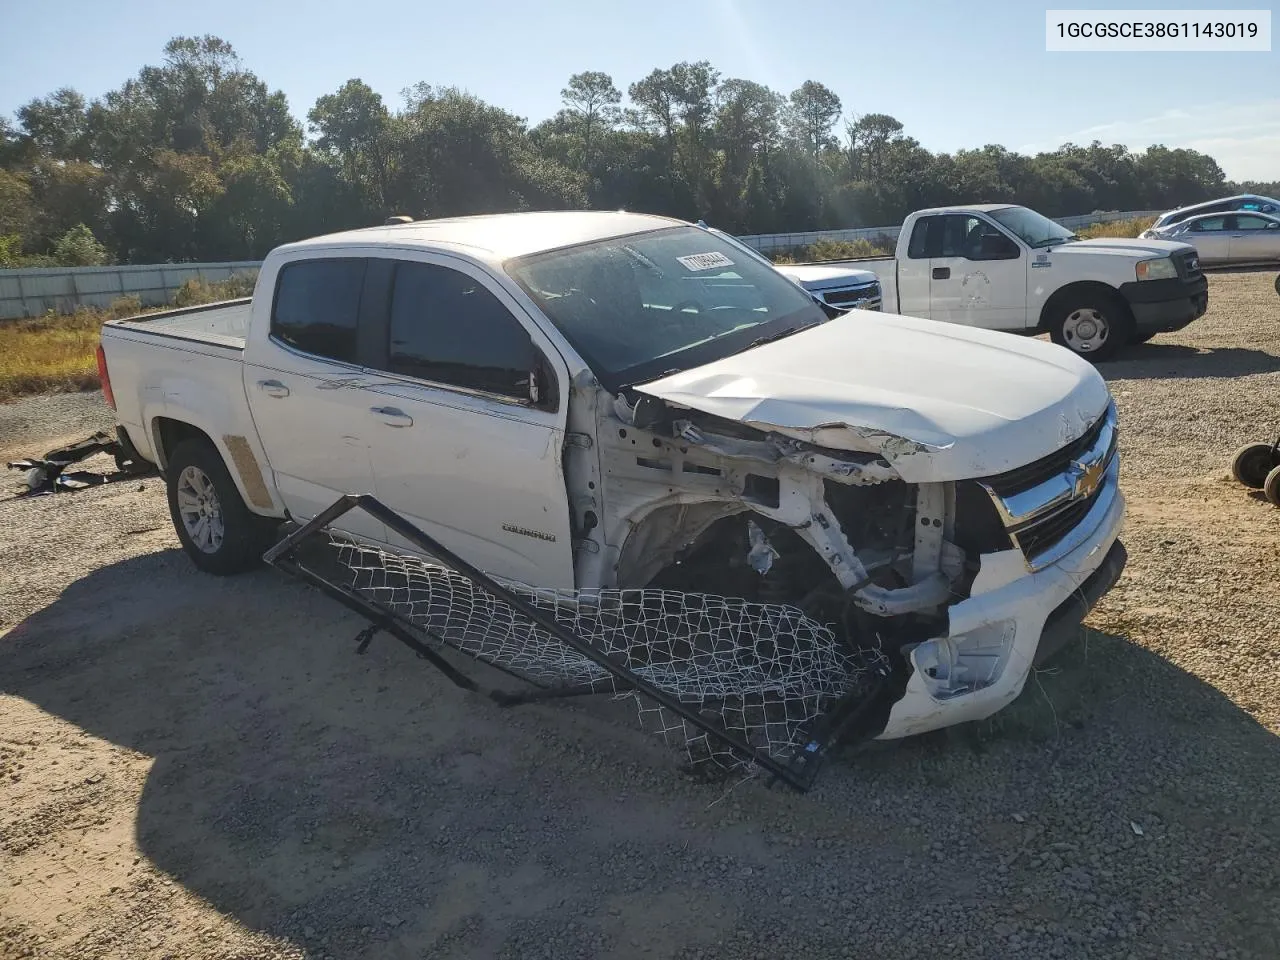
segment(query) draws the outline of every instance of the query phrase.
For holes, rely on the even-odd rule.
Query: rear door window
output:
[[[364,258],[302,260],[285,265],[278,276],[270,326],[271,335],[279,341],[307,354],[348,363],[357,363],[357,331],[366,265]]]

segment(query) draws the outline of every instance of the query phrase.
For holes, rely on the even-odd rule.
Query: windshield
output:
[[[828,319],[804,291],[764,262],[748,256],[724,239],[699,228],[682,226],[591,243],[540,254],[507,263],[506,272],[525,289],[611,391],[703,364],[741,351],[762,340]]]
[[[990,211],[988,215],[1033,248],[1071,241],[1078,239],[1076,235],[1059,224],[1025,207],[1015,206]]]

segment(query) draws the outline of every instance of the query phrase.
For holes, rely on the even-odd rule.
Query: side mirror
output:
[[[519,382],[522,386],[527,383],[529,403],[538,409],[549,410],[555,410],[558,404],[558,397],[556,393],[554,377],[545,360],[542,356],[538,355],[534,360],[526,378],[522,378]]]

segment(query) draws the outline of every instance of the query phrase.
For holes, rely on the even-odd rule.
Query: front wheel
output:
[[[1050,324],[1050,331],[1053,342],[1066,347],[1078,355],[1094,363],[1100,363],[1110,359],[1132,339],[1132,322],[1127,309],[1117,298],[1098,294],[1088,294],[1067,301],[1056,313]]]
[[[175,529],[185,551],[200,570],[217,575],[232,575],[256,568],[269,542],[275,522],[251,513],[245,505],[218,451],[205,439],[189,439],[178,444],[169,458],[166,470],[168,503]]]

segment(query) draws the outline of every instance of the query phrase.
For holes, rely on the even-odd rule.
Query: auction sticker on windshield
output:
[[[683,256],[676,258],[691,272],[698,272],[710,269],[730,267],[734,265],[732,261],[721,252],[709,252],[699,254]]]

